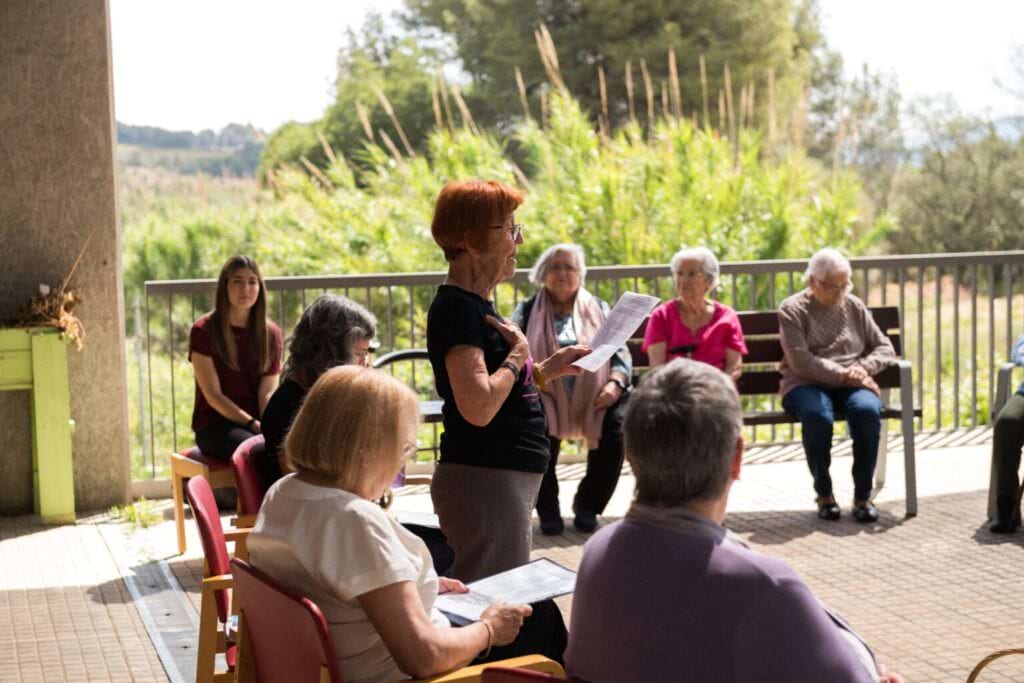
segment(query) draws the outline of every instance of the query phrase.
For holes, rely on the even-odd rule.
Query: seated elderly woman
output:
[[[336,366],[352,364],[367,366],[372,342],[376,332],[376,320],[373,314],[357,303],[339,295],[323,294],[313,301],[304,311],[289,340],[289,357],[282,372],[284,380],[271,397],[261,417],[262,429],[265,438],[267,462],[265,480],[268,485],[280,478],[281,474],[293,471],[284,455],[283,446],[285,437],[309,388],[327,370]]]
[[[834,417],[837,410],[845,414],[853,443],[854,517],[859,522],[875,522],[879,513],[871,501],[873,477],[877,458],[881,428],[879,388],[873,377],[895,360],[894,348],[861,300],[851,294],[851,265],[839,251],[825,248],[811,256],[806,273],[808,288],[785,299],[779,307],[780,341],[785,356],[780,368],[781,376],[780,391],[784,410],[800,420],[805,454],[813,479],[819,518],[836,521],[842,514],[833,494],[832,480],[829,473]]]
[[[571,677],[591,683],[643,681],[901,681],[899,675],[880,673],[869,648],[851,629],[816,599],[801,578],[784,562],[752,551],[722,526],[732,482],[740,476],[743,448],[739,399],[728,376],[707,365],[684,359],[652,371],[632,394],[624,419],[626,454],[636,477],[636,497],[624,520],[602,528],[586,543],[574,594],[566,670]]]
[[[629,350],[622,346],[603,369],[550,384],[540,395],[546,416],[551,456],[541,483],[536,505],[542,532],[548,535],[560,534],[565,529],[558,500],[559,488],[555,472],[562,439],[586,438],[588,449],[586,474],[580,483],[573,503],[574,527],[589,534],[597,528],[597,516],[603,512],[617,485],[623,461],[621,413],[631,377],[632,365]],[[548,357],[560,348],[581,344],[587,345],[608,314],[608,304],[590,293],[582,286],[586,275],[585,257],[580,246],[571,244],[556,244],[544,251],[530,272],[530,279],[539,289],[535,295],[519,303],[511,319],[524,330],[532,353],[540,357]]]
[[[679,250],[673,257],[670,265],[678,297],[661,305],[651,313],[644,337],[643,350],[648,354],[650,367],[657,367],[675,358],[685,357],[712,365],[725,372],[735,380],[739,377],[742,357],[747,351],[740,324],[735,312],[724,304],[706,297],[719,283],[719,264],[713,253],[705,247]]]
[[[311,386],[284,445],[297,472],[283,477],[268,492],[248,542],[251,563],[297,593],[311,598],[322,610],[333,637],[341,671],[346,681],[391,681],[408,676],[427,677],[465,664],[492,647],[514,641],[531,607],[495,603],[485,610],[480,621],[462,628],[453,628],[433,604],[439,592],[467,590],[461,582],[436,576],[425,545],[373,502],[381,497],[415,445],[419,414],[417,395],[390,375],[354,366],[330,368]]]

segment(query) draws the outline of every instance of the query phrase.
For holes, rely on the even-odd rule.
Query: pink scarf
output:
[[[540,394],[546,416],[548,433],[560,439],[587,438],[589,449],[598,448],[605,409],[595,410],[593,406],[596,396],[609,380],[610,368],[606,363],[598,372],[584,374],[576,377],[571,399],[562,380],[548,383],[546,391]],[[560,348],[556,336],[554,320],[554,309],[546,290],[542,289],[536,296],[526,332],[531,354],[534,358],[546,359]],[[573,306],[572,318],[578,344],[588,344],[605,319],[598,301],[582,287],[577,292]]]

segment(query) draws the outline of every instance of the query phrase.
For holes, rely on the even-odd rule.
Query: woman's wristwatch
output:
[[[619,386],[622,392],[625,392],[628,388],[626,383],[622,380],[617,377],[612,377],[607,381],[614,383]]]

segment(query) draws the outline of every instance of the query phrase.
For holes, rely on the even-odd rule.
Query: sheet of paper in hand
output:
[[[454,623],[465,624],[478,621],[483,611],[499,599],[511,604],[531,604],[574,592],[576,573],[546,558],[541,558],[525,565],[468,584],[469,593],[446,593],[438,596],[435,606]]]
[[[594,373],[610,360],[617,350],[627,342],[660,301],[657,297],[630,292],[626,292],[621,297],[591,341],[592,353],[574,362],[573,365]]]

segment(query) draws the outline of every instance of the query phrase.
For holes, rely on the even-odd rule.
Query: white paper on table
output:
[[[541,558],[525,565],[468,584],[469,593],[446,593],[438,596],[435,606],[457,623],[470,623],[479,619],[483,611],[499,599],[511,604],[531,604],[574,592],[576,573],[546,558]]]
[[[625,292],[610,313],[591,341],[592,352],[572,364],[594,373],[608,362],[621,346],[626,343],[660,301],[657,297],[629,292]]]
[[[395,516],[399,522],[404,525],[414,525],[427,528],[440,529],[439,519],[436,514],[406,511],[396,511]]]

